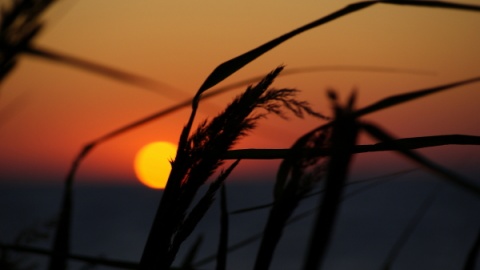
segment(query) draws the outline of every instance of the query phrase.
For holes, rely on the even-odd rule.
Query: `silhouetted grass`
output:
[[[439,175],[443,179],[480,197],[480,188],[468,180],[424,157],[411,149],[451,144],[480,145],[480,137],[471,135],[443,135],[397,139],[377,125],[360,119],[369,114],[460,86],[480,82],[480,77],[476,77],[397,95],[391,96],[358,110],[354,107],[356,97],[353,93],[345,104],[341,104],[334,92],[329,92],[334,117],[330,119],[312,110],[306,102],[295,100],[296,89],[270,89],[270,85],[284,67],[279,67],[264,78],[254,78],[226,87],[209,90],[262,55],[297,35],[356,12],[381,4],[415,6],[480,12],[480,6],[438,1],[365,1],[352,4],[293,30],[229,60],[216,67],[199,88],[194,97],[108,133],[88,143],[74,160],[66,179],[61,208],[52,249],[46,250],[1,244],[1,267],[15,268],[19,265],[12,264],[5,258],[4,253],[13,250],[50,255],[49,270],[66,270],[68,259],[75,259],[97,264],[146,270],[155,269],[170,269],[178,251],[211,206],[217,192],[221,188],[221,220],[220,239],[216,256],[217,269],[226,269],[228,253],[228,217],[225,181],[241,159],[282,159],[274,189],[274,198],[265,228],[261,235],[252,238],[240,245],[262,237],[254,269],[268,269],[273,259],[275,250],[284,230],[289,223],[300,217],[292,215],[300,201],[311,194],[316,185],[321,181],[325,181],[325,189],[317,207],[315,221],[305,259],[303,269],[318,269],[329,246],[339,207],[344,197],[352,154],[382,151],[396,151],[415,163]],[[189,105],[192,111],[180,136],[176,159],[172,163],[172,170],[150,231],[140,263],[118,262],[79,256],[70,254],[70,241],[74,178],[81,162],[95,146],[126,132]],[[90,71],[111,78],[169,95],[164,89],[171,87],[163,83],[79,58],[36,46],[34,41],[43,26],[39,16],[55,1],[51,0],[17,0],[3,10],[0,25],[0,80],[4,79],[18,63],[19,55],[28,55]],[[258,121],[271,113],[283,117],[285,109],[298,117],[307,114],[330,121],[301,136],[290,149],[263,149],[231,150],[236,142],[256,126]],[[225,111],[210,121],[204,121],[195,129],[193,125],[199,104],[204,99],[256,81],[261,81],[247,90],[226,107]],[[385,262],[384,269],[390,269],[395,258],[427,210],[434,197],[428,197],[399,238]],[[226,170],[222,171],[197,203],[192,205],[200,189],[228,159],[237,159]],[[200,238],[193,246],[181,269],[194,269],[196,256],[202,240]],[[472,245],[463,269],[473,269],[480,244],[478,238]],[[356,145],[359,132],[365,132],[380,142],[373,145]],[[359,67],[365,71],[412,72],[418,74],[420,71]],[[291,70],[291,74],[319,69]]]
[[[221,192],[220,208],[221,212],[220,217],[220,232],[219,243],[217,251],[217,265],[216,270],[223,270],[227,269],[228,244],[229,220],[227,204],[227,198],[225,185],[222,185]]]
[[[326,170],[325,183],[325,193],[322,198],[319,210],[316,217],[313,231],[311,235],[309,247],[304,264],[304,268],[309,270],[318,269],[321,264],[330,241],[344,187],[347,180],[352,153],[357,140],[359,125],[354,116],[355,94],[351,95],[346,105],[340,105],[334,92],[330,92],[329,96],[333,103],[333,108],[335,115],[331,129],[331,134],[328,143],[331,144],[332,152],[329,158],[328,164]]]
[[[183,132],[175,160],[172,164],[172,170],[151,230],[141,261],[141,268],[150,269],[158,268],[167,269],[173,261],[180,245],[185,239],[183,232],[185,226],[192,228],[188,220],[193,211],[187,214],[187,210],[190,206],[198,190],[213,173],[223,162],[222,158],[233,145],[250,130],[254,128],[258,120],[271,113],[283,116],[283,109],[290,110],[299,117],[305,113],[320,116],[309,108],[307,103],[298,101],[294,99],[296,91],[292,89],[267,89],[283,68],[281,67],[273,71],[254,87],[250,87],[227,107],[224,112],[209,122],[203,122],[192,135],[188,136],[191,123],[195,114],[194,108],[189,122]],[[253,113],[257,109],[264,109],[263,113]],[[193,227],[198,223],[199,217],[195,214],[196,218]]]

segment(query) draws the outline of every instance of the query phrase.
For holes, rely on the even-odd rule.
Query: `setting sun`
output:
[[[171,170],[171,166],[170,161],[175,158],[177,148],[174,144],[167,142],[154,142],[146,145],[139,150],[135,158],[134,165],[136,176],[143,184],[151,188],[162,189],[165,187]]]

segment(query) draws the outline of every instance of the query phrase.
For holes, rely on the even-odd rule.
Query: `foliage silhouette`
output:
[[[76,257],[69,253],[73,193],[73,180],[81,162],[96,145],[160,117],[191,104],[192,112],[180,136],[177,157],[148,239],[139,269],[169,269],[180,246],[193,230],[210,206],[217,191],[241,159],[282,158],[283,162],[279,169],[271,212],[264,233],[256,264],[256,269],[267,269],[272,259],[275,248],[299,201],[309,194],[317,182],[325,178],[326,185],[325,194],[320,203],[309,249],[303,269],[317,269],[321,263],[322,255],[327,249],[349,170],[348,166],[353,153],[393,150],[441,176],[448,181],[479,196],[480,188],[469,181],[417,154],[410,149],[455,144],[479,145],[479,137],[467,135],[445,135],[411,138],[396,139],[378,126],[358,119],[368,114],[436,93],[480,81],[480,77],[476,77],[390,97],[359,110],[354,109],[355,95],[351,96],[346,105],[340,105],[332,91],[329,96],[334,106],[334,119],[300,137],[292,148],[287,150],[256,149],[231,151],[232,145],[254,127],[257,121],[268,113],[273,113],[282,116],[282,110],[286,109],[301,117],[304,113],[328,119],[310,109],[307,103],[295,101],[295,89],[267,89],[283,68],[278,68],[254,87],[249,87],[245,93],[234,101],[221,115],[209,122],[205,122],[192,134],[192,127],[200,100],[232,89],[228,87],[207,91],[264,54],[286,41],[302,33],[335,20],[378,4],[402,5],[474,11],[480,11],[480,6],[438,1],[366,1],[355,3],[284,34],[256,48],[220,64],[206,79],[193,98],[111,132],[87,144],[75,159],[66,178],[60,214],[53,246],[51,251],[14,246],[2,245],[2,249],[17,250],[47,254],[51,257],[49,270],[66,269],[67,259]],[[30,1],[18,0],[2,13],[0,40],[0,80],[4,80],[17,64],[19,56],[23,54],[39,57],[46,60],[69,65],[121,81],[154,90],[165,89],[168,85],[102,65],[35,46],[33,42],[43,26],[39,16],[55,1],[43,0]],[[228,159],[237,159],[211,186],[199,203],[190,208],[198,190],[207,180]],[[226,193],[222,193],[222,236],[218,249],[226,250],[227,243],[226,234],[227,228]],[[364,131],[382,142],[374,145],[355,145],[358,131]],[[76,259],[126,268],[139,266],[128,264],[77,256]],[[475,260],[473,255],[479,246],[478,241],[473,245],[464,269],[472,268]],[[227,254],[218,251],[217,269],[225,269]],[[423,207],[412,221],[413,227],[425,211]],[[185,265],[190,267],[197,247],[193,247],[191,257]],[[267,113],[253,114],[254,109],[265,109]],[[393,254],[398,253],[402,245],[398,244]],[[391,265],[391,259],[387,258],[386,269]],[[412,231],[410,227],[405,230],[407,235]],[[409,237],[401,237],[399,244]]]

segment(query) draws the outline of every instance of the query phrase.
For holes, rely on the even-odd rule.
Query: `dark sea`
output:
[[[480,198],[466,191],[424,173],[417,172],[399,177],[389,177],[348,185],[332,237],[332,241],[322,268],[330,270],[363,270],[380,269],[395,245],[403,241],[403,245],[395,257],[392,269],[461,269],[480,228]],[[77,185],[74,194],[74,208],[71,254],[99,257],[104,259],[139,262],[162,192],[139,186],[87,185]],[[56,218],[61,200],[61,186],[44,185],[4,184],[0,185],[0,241],[4,244],[19,244],[49,249],[52,239],[52,226],[47,224]],[[294,215],[305,214],[286,227],[274,259],[271,269],[301,269],[312,228],[314,214],[321,195],[304,199]],[[215,269],[215,261],[207,259],[216,253],[219,235],[219,208],[217,200],[178,255],[174,265],[180,265],[196,239],[201,236],[203,240],[195,260],[198,269]],[[271,202],[273,183],[234,181],[226,185],[229,212]],[[231,246],[262,232],[269,210],[265,208],[260,210],[230,215],[229,242]],[[252,269],[259,244],[258,239],[229,253],[227,270]],[[28,253],[4,253],[9,259],[16,260],[24,267],[35,263],[39,269],[45,269],[46,258]],[[69,269],[117,269],[100,265],[93,266],[71,259]],[[411,234],[405,235],[405,230],[416,216],[418,221]],[[31,235],[35,231],[46,232],[45,239],[40,235]],[[425,211],[421,216],[417,215],[419,207],[424,207]],[[428,197],[433,199],[430,204],[426,203]]]

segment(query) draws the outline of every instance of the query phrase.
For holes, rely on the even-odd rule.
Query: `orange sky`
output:
[[[34,43],[47,48],[100,63],[167,83],[183,91],[182,97],[193,95],[209,74],[217,65],[293,29],[343,7],[352,1],[337,1],[333,3],[310,1],[299,3],[292,1],[241,1],[237,3],[221,1],[186,2],[180,1],[105,1],[83,0],[61,2],[53,6],[45,18],[46,27]],[[300,98],[308,100],[321,112],[330,113],[325,98],[325,90],[330,87],[338,90],[344,98],[353,88],[359,89],[359,107],[368,104],[388,95],[477,76],[480,70],[480,31],[479,13],[412,7],[377,5],[304,33],[285,43],[250,64],[219,86],[266,73],[281,64],[294,68],[317,66],[377,66],[428,71],[435,75],[334,71],[310,73],[279,78],[274,85],[278,87],[294,87],[302,90]],[[167,107],[176,102],[159,94],[76,69],[30,57],[22,57],[18,66],[1,85],[0,108],[16,103],[15,109],[0,126],[0,168],[2,180],[62,181],[70,163],[84,144],[127,123]],[[367,117],[401,137],[443,134],[480,134],[479,106],[480,94],[477,84],[441,94]],[[78,180],[87,182],[91,179],[119,179],[126,183],[135,182],[132,164],[136,151],[146,143],[158,140],[176,141],[190,110],[185,109],[101,145],[86,159],[79,172]],[[238,147],[289,147],[296,138],[321,123],[314,119],[284,121],[272,116]],[[434,150],[430,154],[446,164],[450,161],[463,168],[474,168],[480,158],[477,147],[449,147],[442,150]],[[211,99],[202,108],[200,118],[215,114],[238,92]],[[377,168],[379,163],[397,162],[410,166],[394,157],[387,159],[370,155],[358,158],[358,168]],[[253,171],[251,162],[243,167],[243,171]]]

